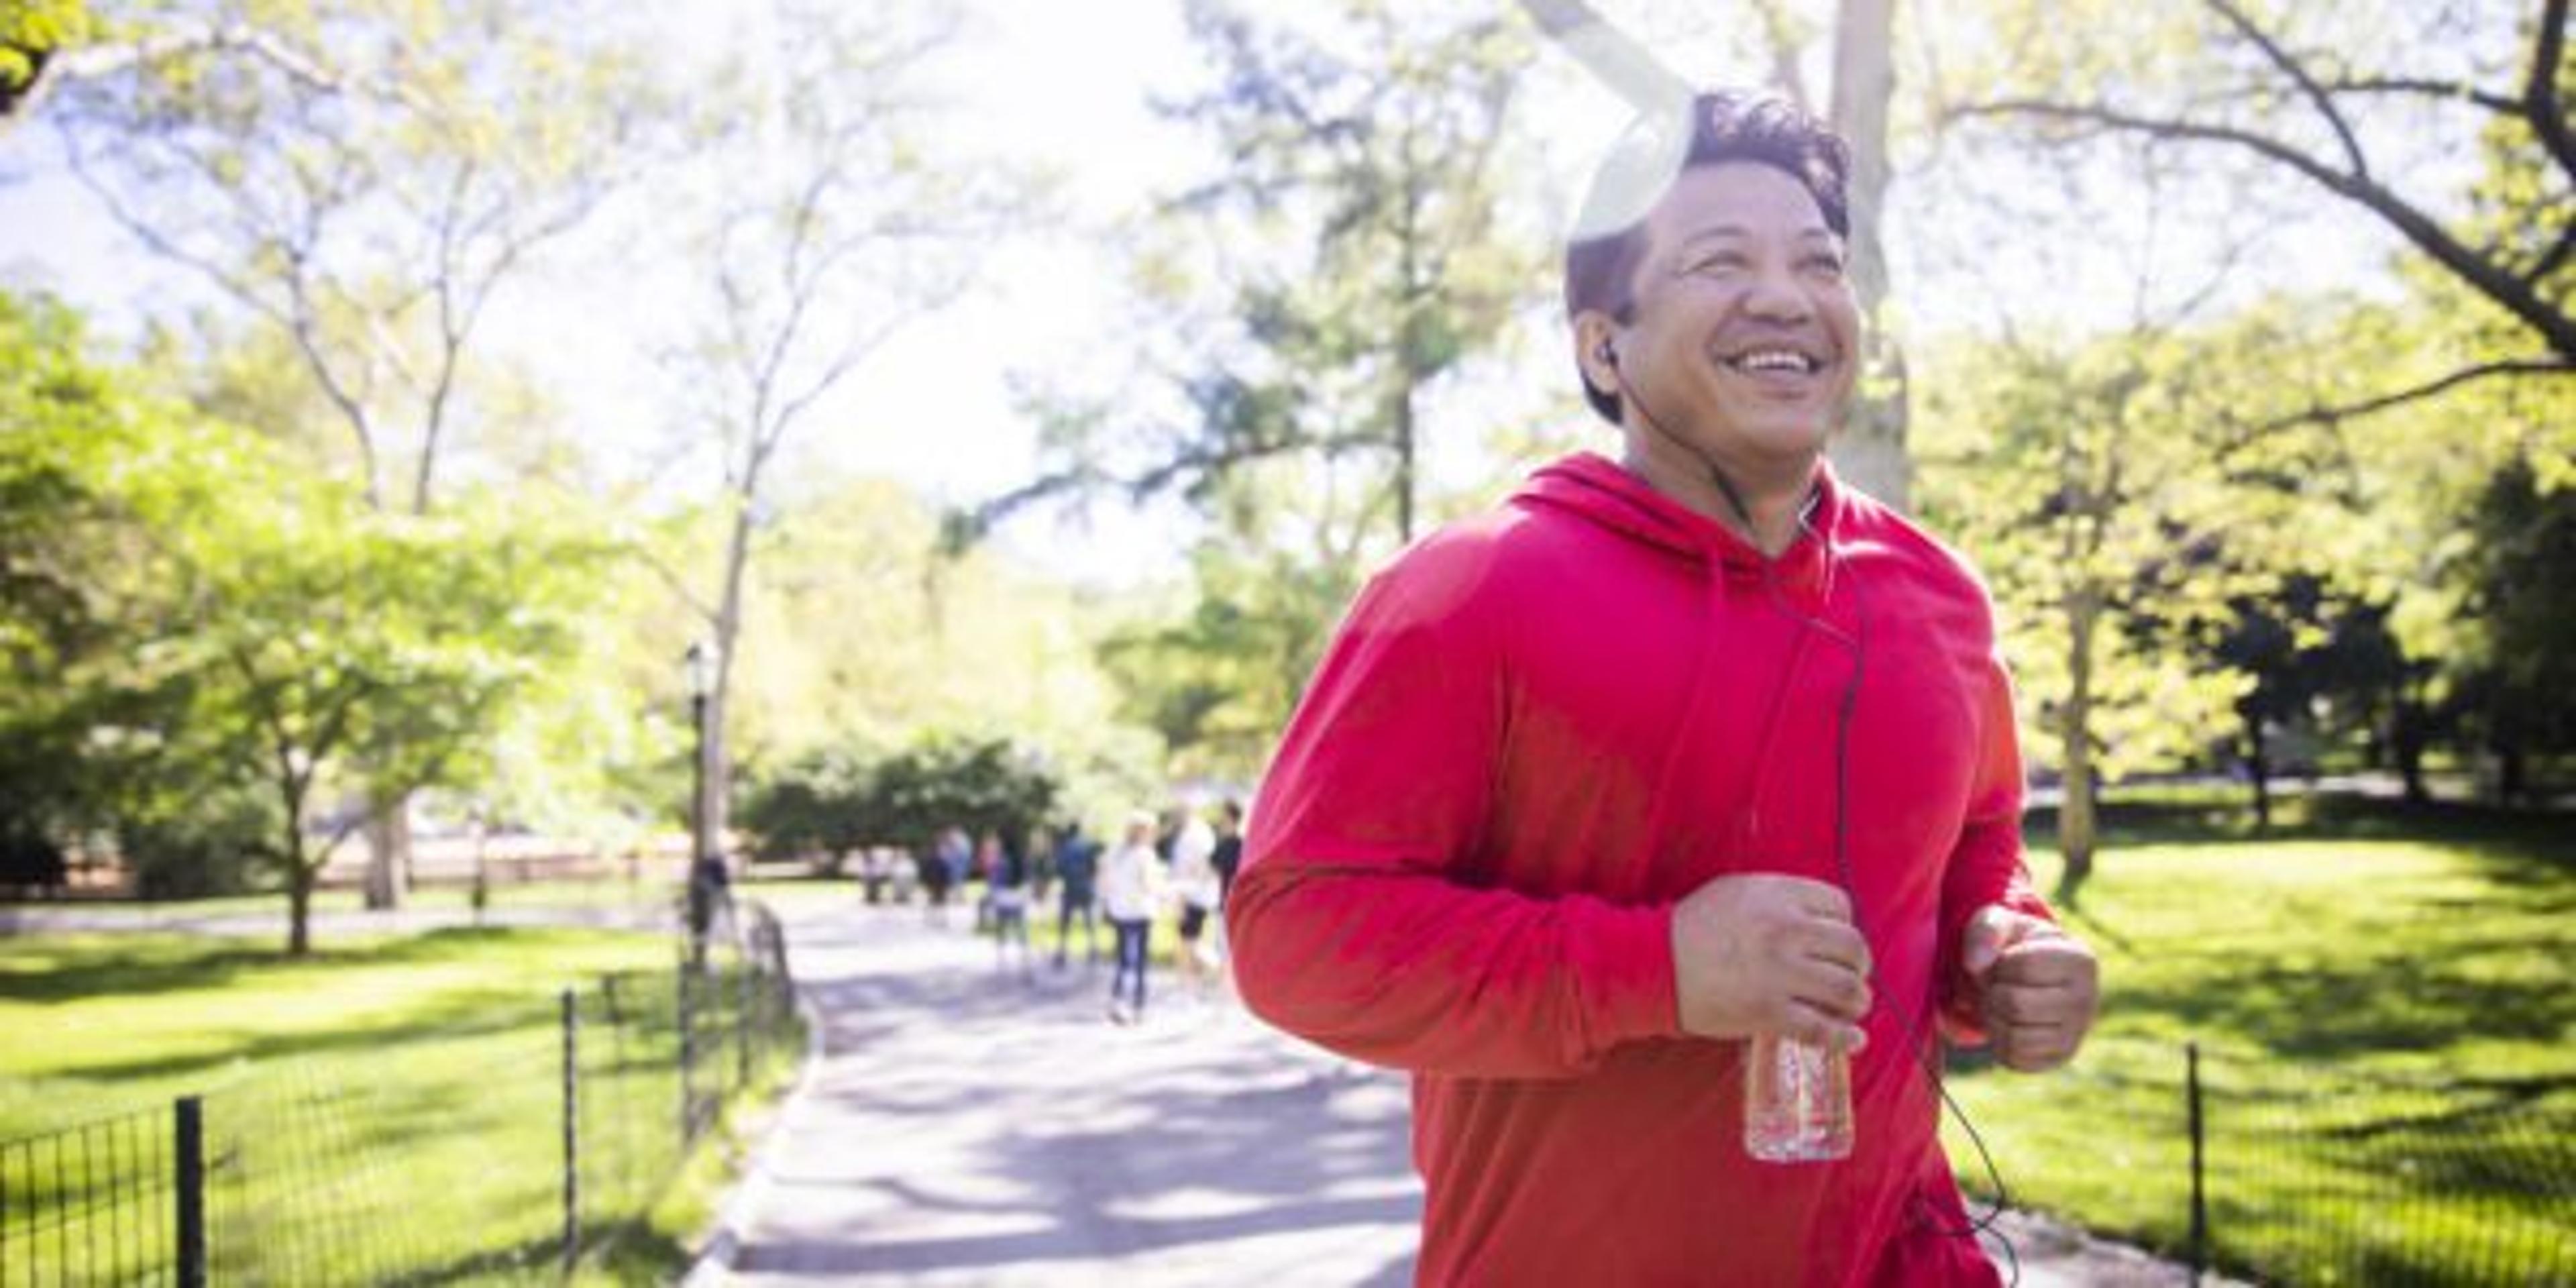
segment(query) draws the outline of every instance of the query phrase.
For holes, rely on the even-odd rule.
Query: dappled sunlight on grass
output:
[[[2103,851],[2071,924],[2102,956],[2103,1016],[2082,1057],[2064,1073],[2031,1079],[1960,1060],[1951,1084],[1990,1147],[2015,1200],[2173,1251],[2185,1244],[2189,1186],[2184,1043],[2203,1045],[2214,1237],[2229,1263],[2271,1274],[2344,1274],[2358,1261],[2380,1276],[2422,1277],[2419,1245],[2443,1229],[2482,1222],[2480,1240],[2563,1219],[2567,1200],[2532,1193],[2528,1182],[2468,1184],[2442,1160],[2523,1157],[2545,1129],[2561,1154],[2576,1111],[2576,841],[2507,819],[2385,840],[2375,823],[2342,840],[2319,834],[2329,821],[2299,823],[2295,839],[2188,839],[2167,818],[2131,832],[2161,839]],[[1947,1127],[1962,1180],[1987,1188],[1974,1152],[1954,1123]],[[2031,862],[2043,890],[2056,879],[2056,855],[2041,850]],[[2320,1232],[2319,1215],[2350,1208],[2356,1225]]]

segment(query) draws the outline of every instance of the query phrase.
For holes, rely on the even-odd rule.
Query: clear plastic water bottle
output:
[[[1851,1154],[1854,1135],[1849,1056],[1844,1050],[1771,1035],[1758,1035],[1748,1042],[1746,1057],[1744,1143],[1749,1156],[1765,1162],[1786,1163],[1840,1160]]]

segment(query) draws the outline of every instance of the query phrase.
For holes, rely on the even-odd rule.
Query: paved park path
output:
[[[899,1284],[1409,1284],[1421,1192],[1407,1160],[1404,1084],[1270,1034],[1231,1003],[1183,996],[1169,973],[1156,976],[1143,1024],[1115,1027],[1104,1019],[1106,968],[1039,969],[1034,980],[996,970],[992,944],[964,933],[970,910],[951,909],[956,929],[925,928],[916,908],[792,912],[788,935],[799,984],[824,1017],[823,1061],[782,1113],[756,1177],[732,1282],[745,1285]]]
[[[831,1284],[1394,1285],[1410,1283],[1420,1190],[1407,1158],[1407,1097],[1401,1077],[1348,1063],[1268,1031],[1227,1000],[1181,997],[1170,975],[1158,975],[1146,1023],[1125,1029],[1104,1021],[1106,976],[1077,965],[1059,975],[1041,963],[1035,980],[996,970],[992,945],[955,927],[930,929],[918,910],[816,905],[790,912],[789,941],[800,984],[823,1018],[822,1057],[782,1113],[728,1222],[729,1278],[711,1263],[692,1279],[776,1288]],[[2013,1222],[2025,1287],[2185,1283],[2180,1269],[2037,1222]]]

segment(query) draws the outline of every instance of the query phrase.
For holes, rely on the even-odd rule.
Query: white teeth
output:
[[[1782,350],[1767,350],[1747,353],[1735,359],[1732,364],[1745,371],[1787,371],[1804,373],[1814,370],[1817,365],[1803,354]]]

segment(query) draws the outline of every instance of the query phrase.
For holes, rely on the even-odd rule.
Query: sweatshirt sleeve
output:
[[[1967,922],[1978,910],[1995,903],[2054,921],[2054,914],[2033,888],[2022,856],[2021,823],[2024,801],[2023,767],[2019,755],[2011,681],[1999,657],[1989,657],[1979,675],[1977,762],[1963,830],[1950,855],[1944,878],[1940,933],[1941,1008],[1947,1030],[1962,1041],[1980,1040],[1971,984],[1959,962],[1960,944]]]
[[[1252,811],[1243,864],[1227,914],[1237,979],[1248,1007],[1273,1025],[1357,1059],[1437,1075],[1534,1078],[1572,1076],[1593,1067],[1618,1042],[1677,1032],[1667,908],[1621,906],[1581,895],[1541,897],[1475,884],[1464,873],[1485,844],[1506,730],[1507,677],[1482,615],[1461,606],[1475,578],[1443,563],[1434,556],[1384,574],[1356,602],[1292,720]]]

